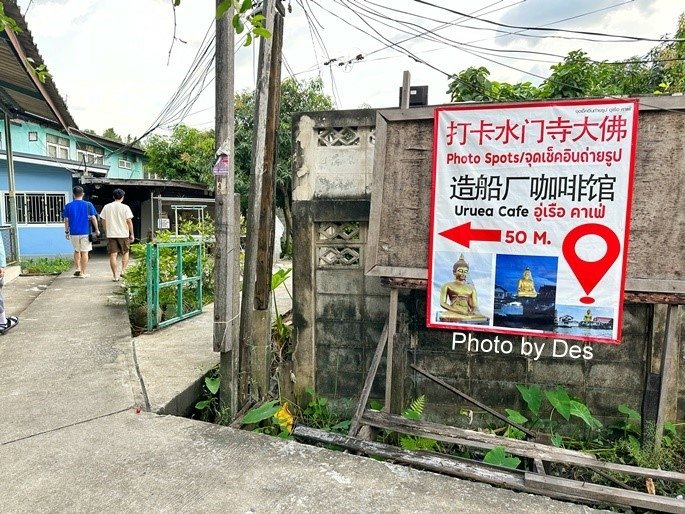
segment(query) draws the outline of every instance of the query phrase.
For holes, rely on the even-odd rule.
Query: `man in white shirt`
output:
[[[110,265],[113,275],[113,281],[119,281],[121,275],[126,269],[129,259],[130,244],[134,241],[134,233],[132,221],[133,214],[129,206],[123,203],[125,192],[121,189],[115,189],[113,192],[114,201],[104,206],[100,214],[107,239],[107,249],[109,256]],[[122,258],[121,272],[118,273],[117,254],[121,254]]]

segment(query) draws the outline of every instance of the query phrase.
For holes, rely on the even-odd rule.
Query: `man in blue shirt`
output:
[[[63,211],[63,215],[65,226],[65,237],[70,240],[74,249],[74,259],[76,270],[73,276],[84,278],[90,277],[86,272],[88,260],[88,252],[92,250],[92,245],[89,239],[92,224],[94,233],[99,236],[97,220],[97,212],[93,204],[87,201],[83,200],[84,190],[80,185],[73,188],[73,194],[74,200],[65,205]]]

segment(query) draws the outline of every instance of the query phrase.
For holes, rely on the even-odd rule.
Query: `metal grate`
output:
[[[0,235],[5,251],[7,264],[11,264],[17,261],[17,257],[14,253],[14,247],[13,241],[15,240],[15,236],[11,226],[0,226]]]
[[[66,195],[62,194],[38,193],[16,193],[17,217],[17,224],[55,224],[63,222],[62,212],[66,202]],[[10,198],[8,193],[5,193],[5,223],[11,223],[11,219]]]

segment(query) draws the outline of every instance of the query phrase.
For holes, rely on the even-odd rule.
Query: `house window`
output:
[[[65,138],[51,134],[46,134],[47,146],[47,155],[51,157],[62,159],[69,159],[69,140]]]
[[[38,140],[38,133],[35,131],[29,131],[28,134],[28,140],[34,142]]]
[[[119,159],[119,168],[131,170],[129,169],[132,169],[132,165],[131,161],[123,159]]]
[[[16,193],[17,215],[17,224],[46,224],[63,223],[62,212],[66,202],[66,194],[40,193]],[[11,223],[11,219],[10,198],[8,193],[4,193],[5,223]]]
[[[82,162],[85,160],[86,163],[93,164],[103,164],[104,158],[104,149],[100,147],[94,145],[77,142],[76,144],[77,152],[77,161]]]

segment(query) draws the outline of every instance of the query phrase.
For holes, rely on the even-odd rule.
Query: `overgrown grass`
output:
[[[72,267],[73,262],[70,258],[64,257],[59,257],[49,258],[43,257],[43,258],[21,259],[21,270],[23,274],[51,275],[58,274],[68,270]]]

